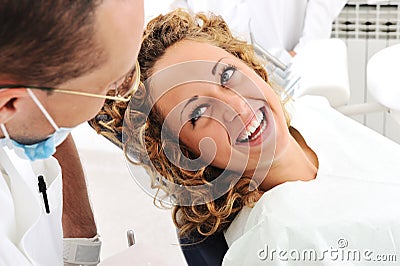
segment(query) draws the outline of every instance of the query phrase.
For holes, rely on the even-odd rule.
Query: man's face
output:
[[[88,74],[62,84],[57,88],[105,95],[111,86],[116,82],[121,80],[134,67],[140,47],[144,23],[143,0],[128,0],[122,1],[104,0],[96,10],[95,19],[95,37],[106,57],[106,62]],[[35,94],[59,127],[73,127],[94,117],[103,105],[104,100],[85,96],[71,95],[56,92],[49,94],[43,91],[33,90]],[[27,97],[26,99],[16,103],[17,115],[6,124],[12,138],[23,143],[38,141],[55,131],[31,99]],[[85,58],[76,64],[86,64]]]

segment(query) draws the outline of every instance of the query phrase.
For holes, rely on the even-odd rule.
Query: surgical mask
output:
[[[16,141],[11,139],[8,133],[4,124],[0,124],[0,127],[6,140],[9,140],[15,148],[17,155],[25,160],[27,158],[32,161],[40,159],[44,159],[48,158],[54,154],[57,146],[61,144],[67,137],[73,128],[59,128],[40,102],[30,89],[27,89],[28,93],[37,106],[55,130],[55,132],[43,140],[34,144],[22,144]],[[23,153],[20,152],[22,148]]]

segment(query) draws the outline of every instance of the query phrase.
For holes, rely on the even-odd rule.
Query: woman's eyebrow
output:
[[[187,105],[192,102],[196,100],[198,100],[199,96],[198,95],[194,95],[196,96],[191,97],[186,103],[183,108],[183,109],[186,108]]]
[[[187,106],[189,104],[194,101],[198,100],[200,98],[198,97],[200,96],[196,95],[192,97],[187,101],[182,109],[180,116],[180,120],[182,124],[182,116],[183,112]]]
[[[221,60],[222,60],[226,57],[223,57],[219,59],[216,63],[212,69],[212,74],[215,75],[216,69]]]

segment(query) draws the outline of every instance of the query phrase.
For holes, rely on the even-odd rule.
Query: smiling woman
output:
[[[196,41],[183,40],[169,48],[161,59],[157,61],[153,69],[154,73],[147,82],[154,105],[164,120],[164,124],[195,156],[217,168],[234,171],[240,175],[253,176],[256,169],[258,169],[257,180],[264,179],[273,157],[285,150],[288,143],[289,133],[282,106],[272,88],[244,62],[219,47]],[[195,54],[191,53],[191,49],[197,50]],[[265,171],[260,175],[261,167]],[[276,136],[275,131],[281,133]]]
[[[256,57],[251,46],[233,37],[224,21],[219,17],[198,14],[194,16],[182,10],[178,10],[158,17],[147,24],[139,57],[144,85],[132,97],[130,103],[117,103],[107,102],[103,110],[92,123],[101,133],[124,148],[129,161],[146,169],[151,187],[166,194],[155,194],[157,200],[166,203],[165,195],[174,205],[173,218],[181,236],[191,238],[191,243],[200,241],[221,232],[242,221],[236,235],[227,237],[231,243],[241,237],[246,229],[253,238],[242,237],[240,258],[249,243],[274,237],[274,227],[295,224],[298,204],[322,208],[323,197],[309,201],[308,195],[314,195],[307,185],[299,186],[299,193],[295,193],[298,184],[314,184],[321,195],[330,189],[322,184],[331,177],[376,180],[399,184],[392,176],[400,170],[390,158],[382,162],[381,147],[387,147],[396,158],[400,158],[400,147],[391,145],[383,136],[377,137],[367,129],[333,110],[323,99],[316,97],[297,99],[294,103],[293,121],[289,121],[287,113],[279,97],[280,93],[269,83],[266,71]],[[337,190],[349,192],[356,186],[350,182],[335,182]],[[364,165],[360,158],[385,165],[385,172]],[[258,212],[248,219],[241,211],[255,205]],[[264,213],[281,215],[270,223]],[[376,154],[365,151],[365,143],[376,148]],[[287,242],[287,235],[277,237],[277,245]],[[308,224],[312,224],[313,216],[300,214]],[[289,234],[301,233],[301,229],[289,227]],[[345,217],[345,221],[352,220],[358,212],[350,208],[352,217]],[[290,209],[292,216],[285,220],[285,209]],[[339,211],[332,208],[328,221]],[[146,173],[134,177],[141,183]],[[255,265],[244,260],[241,265]],[[302,236],[305,243],[312,238]],[[307,182],[291,182],[287,181],[311,181]],[[274,200],[270,195],[275,192]]]
[[[254,204],[261,195],[255,187],[257,183],[251,178],[255,167],[260,158],[263,145],[251,145],[262,139],[262,135],[255,136],[266,128],[266,114],[270,116],[272,130],[279,130],[288,133],[287,120],[281,104],[268,82],[267,74],[249,45],[233,37],[224,21],[219,17],[200,15],[194,17],[183,11],[178,10],[164,16],[158,16],[147,25],[139,57],[142,75],[141,79],[146,85],[132,97],[130,109],[132,125],[127,133],[130,139],[127,148],[131,156],[143,159],[142,163],[149,171],[153,179],[152,184],[162,189],[177,202],[173,216],[182,236],[196,231],[202,235],[208,236],[227,227],[242,206]],[[122,133],[123,119],[127,104],[110,102],[92,123],[98,130],[122,146]],[[224,183],[228,192],[217,199],[208,185],[225,170],[226,178],[233,180],[228,184]],[[159,174],[170,182],[188,187],[205,185],[204,189],[190,196],[191,204],[187,204],[188,191],[172,190],[170,186],[157,182]],[[189,163],[193,163],[200,157],[200,167],[190,167],[190,171],[182,167],[186,158]],[[143,147],[140,132],[146,127],[146,140]],[[253,158],[246,159],[249,155],[248,148],[259,153],[251,153]],[[274,146],[266,152],[270,157],[274,150]],[[206,82],[192,82],[200,77]],[[211,142],[201,141],[208,136]],[[282,136],[282,145],[288,142]],[[178,133],[180,146],[176,146]],[[166,130],[162,139],[163,124]],[[250,163],[243,165],[243,158]],[[218,154],[214,156],[210,151],[214,150]],[[174,154],[177,158],[172,158],[167,154]],[[249,93],[241,95],[244,90]],[[211,160],[210,164],[203,163]],[[215,149],[210,146],[216,144]]]
[[[159,16],[148,24],[139,56],[144,86],[132,97],[125,135],[127,153],[146,168],[152,178],[152,185],[165,191],[167,195],[172,197],[175,205],[173,217],[181,236],[196,232],[204,236],[208,236],[227,227],[241,208],[255,203],[263,192],[287,180],[312,180],[316,173],[315,156],[306,145],[300,146],[289,131],[287,115],[277,94],[269,84],[266,71],[256,57],[251,46],[233,37],[224,21],[219,17],[200,15],[194,17],[183,11],[178,10],[164,16]],[[92,123],[101,132],[122,146],[122,119],[128,106],[123,103],[109,103]],[[287,170],[286,163],[292,163],[296,170]],[[141,140],[144,131],[146,141]],[[274,160],[280,161],[275,167]],[[165,181],[159,182],[161,175]]]

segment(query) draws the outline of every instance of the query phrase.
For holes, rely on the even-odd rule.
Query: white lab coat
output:
[[[62,265],[63,261],[62,252],[62,226],[61,222],[62,208],[62,190],[61,169],[56,159],[52,158],[32,162],[22,159],[15,154],[14,150],[5,145],[6,141],[3,139],[0,143],[0,162],[1,166],[0,183],[0,266],[19,265],[47,265],[51,266]],[[43,175],[47,186],[47,192],[50,210],[50,214],[46,214],[43,198],[38,188],[38,175]]]
[[[249,34],[250,27],[258,44],[268,51],[281,58],[280,53],[293,50],[297,52],[310,40],[329,38],[331,33],[332,23],[341,10],[344,6],[347,0],[249,0],[222,0],[218,1],[212,0],[176,0],[171,6],[171,8],[180,7],[187,8],[195,12],[205,12],[209,11],[221,15],[227,22],[233,32],[239,37],[243,37],[249,41]]]

